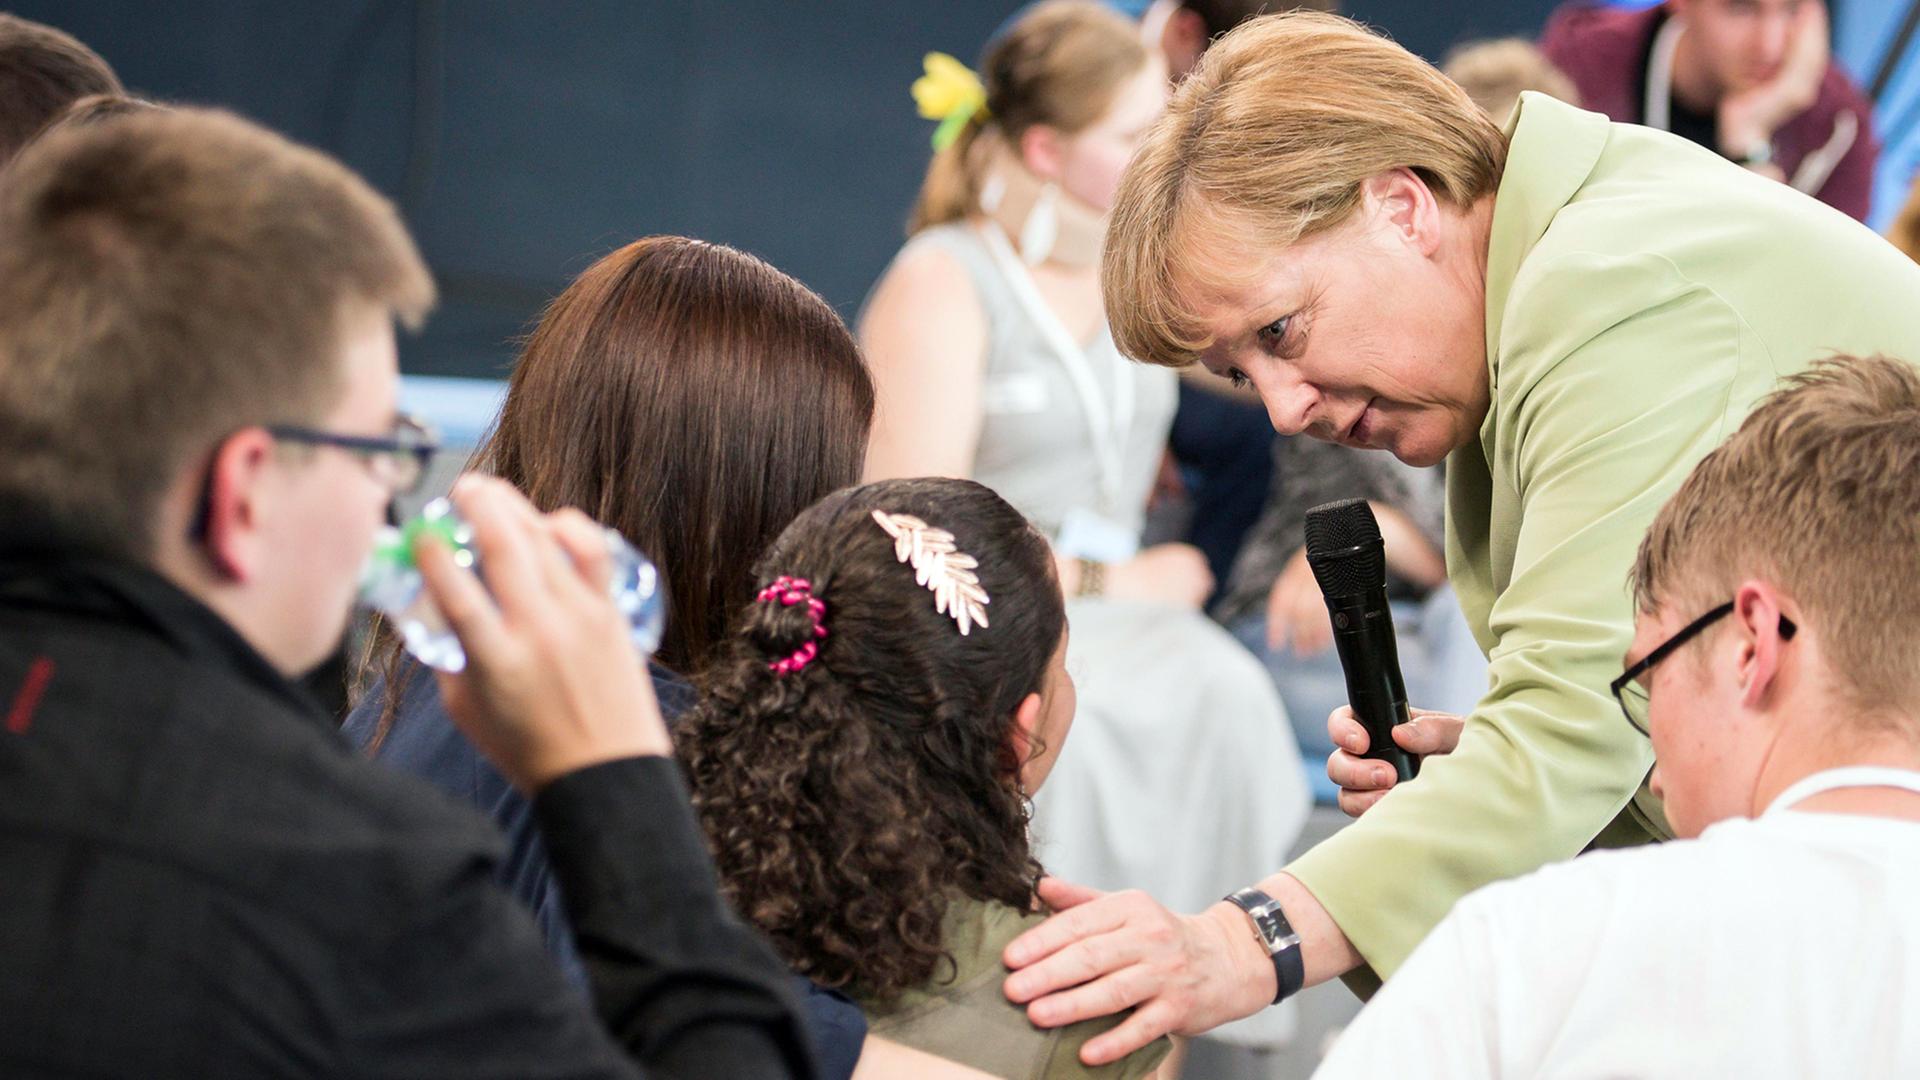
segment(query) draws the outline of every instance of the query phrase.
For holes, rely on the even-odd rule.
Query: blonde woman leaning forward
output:
[[[1357,822],[1256,886],[1277,900],[1284,926],[1253,896],[1240,899],[1267,917],[1264,929],[1229,901],[1184,918],[1135,893],[1104,897],[1058,882],[1042,888],[1058,916],[1009,945],[1007,992],[1045,1026],[1139,1005],[1123,1026],[1084,1049],[1099,1061],[1166,1031],[1200,1031],[1338,974],[1389,976],[1458,898],[1475,888],[1599,846],[1636,844],[1668,835],[1659,801],[1643,788],[1652,753],[1608,693],[1634,634],[1626,575],[1646,524],[1687,473],[1779,380],[1833,351],[1920,357],[1920,268],[1846,216],[1666,133],[1623,124],[1527,93],[1503,130],[1426,62],[1343,19],[1288,14],[1250,22],[1212,49],[1126,171],[1107,240],[1102,278],[1119,345],[1131,355],[1170,366],[1194,363],[1259,390],[1277,430],[1390,451],[1410,464],[1448,463],[1448,573],[1490,665],[1491,689],[1467,718],[1457,748],[1381,799],[1383,765],[1336,750],[1328,766]],[[1359,726],[1336,712],[1331,731],[1350,752],[1365,747]],[[1395,740],[1414,751],[1435,747],[1417,723]]]
[[[1125,361],[1110,337],[1098,287],[1097,256],[1106,214],[1126,161],[1165,104],[1166,73],[1126,20],[1092,3],[1037,6],[990,46],[982,63],[984,88],[950,59],[934,57],[917,92],[925,111],[945,121],[908,244],[877,286],[860,329],[879,392],[868,476],[960,475],[988,484],[1036,524],[1054,545],[1073,629],[1069,664],[1081,686],[1075,750],[1036,801],[1035,830],[1040,858],[1058,874],[1107,886],[1140,885],[1174,907],[1195,907],[1283,860],[1304,819],[1308,795],[1281,704],[1259,663],[1197,609],[1212,586],[1202,556],[1184,545],[1139,548],[1148,494],[1163,451],[1175,401],[1174,373]],[[1284,1038],[1290,1016],[1277,1013],[1226,1035],[1243,1042],[1272,1043]]]

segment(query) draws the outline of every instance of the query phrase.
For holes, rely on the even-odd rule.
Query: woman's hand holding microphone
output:
[[[1344,813],[1357,818],[1382,798],[1397,782],[1392,765],[1363,757],[1370,745],[1368,733],[1355,716],[1350,706],[1342,706],[1329,715],[1328,733],[1336,748],[1328,758],[1327,775],[1341,788],[1337,802]],[[1393,740],[1401,749],[1422,756],[1450,754],[1458,743],[1465,719],[1449,713],[1413,708],[1411,721],[1393,728]]]

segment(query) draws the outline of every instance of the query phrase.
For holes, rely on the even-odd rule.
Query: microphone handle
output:
[[[1389,763],[1395,768],[1398,781],[1404,782],[1418,775],[1419,757],[1400,748],[1392,739],[1392,728],[1411,719],[1397,653],[1395,633],[1384,587],[1356,594],[1326,597],[1333,633],[1348,690],[1349,704],[1369,736],[1369,749],[1364,757]]]

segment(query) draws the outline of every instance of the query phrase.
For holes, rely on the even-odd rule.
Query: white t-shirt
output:
[[[1460,901],[1344,1033],[1315,1077],[1782,1077],[1920,1077],[1920,823],[1871,817],[1776,810],[1758,819],[1716,823],[1695,840],[1589,855],[1477,891]]]

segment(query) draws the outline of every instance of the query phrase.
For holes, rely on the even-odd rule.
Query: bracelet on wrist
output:
[[[1075,597],[1093,597],[1105,594],[1107,564],[1086,558],[1076,559],[1079,575],[1074,593]]]

